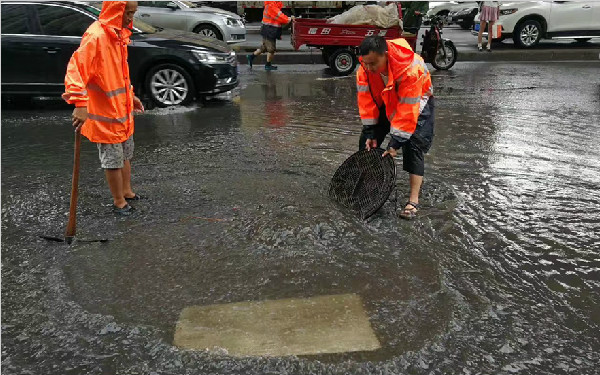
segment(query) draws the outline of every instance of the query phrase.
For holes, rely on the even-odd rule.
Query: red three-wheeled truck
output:
[[[401,26],[397,26],[390,28],[382,28],[372,25],[352,25],[328,23],[326,19],[308,19],[296,18],[292,24],[291,42],[296,51],[303,45],[321,49],[324,62],[338,75],[349,75],[355,70],[358,60],[355,50],[366,36],[380,35],[387,39],[405,38],[414,50],[418,52],[416,48],[418,37],[418,27],[413,30],[403,30]],[[447,70],[453,66],[457,58],[457,51],[452,41],[441,37],[443,24],[443,19],[434,17],[429,28],[423,36],[422,48],[420,52],[426,63],[431,63],[437,70]],[[398,3],[398,10],[400,18],[402,18],[402,12],[400,3]],[[416,14],[420,20],[423,15],[417,12]]]

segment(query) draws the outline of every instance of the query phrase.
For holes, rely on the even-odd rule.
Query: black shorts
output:
[[[403,163],[403,169],[411,174],[422,176],[424,175],[424,154],[428,152],[432,144],[434,133],[434,109],[435,105],[433,97],[430,97],[426,105],[417,120],[417,126],[414,133],[408,141],[404,143],[402,147]],[[373,138],[377,140],[377,146],[381,148],[386,136],[390,131],[390,123],[385,114],[385,107],[380,108],[380,117],[377,125],[373,127],[374,133],[368,137],[364,128],[359,141],[359,150],[364,149],[367,138]]]

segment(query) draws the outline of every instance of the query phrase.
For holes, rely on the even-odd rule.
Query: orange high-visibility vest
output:
[[[128,28],[122,28],[122,20],[126,4],[126,1],[104,1],[101,13],[98,20],[91,25],[83,36],[79,47],[74,53],[69,62],[65,79],[65,92],[62,96],[65,101],[78,107],[87,106],[88,118],[82,127],[81,133],[91,141],[97,143],[120,143],[125,141],[134,133],[133,106],[133,100],[134,94],[129,75],[127,46],[131,32]]]
[[[385,104],[387,117],[391,124],[390,134],[400,137],[409,139],[415,131],[419,115],[423,109],[429,97],[433,95],[431,76],[425,63],[421,57],[413,51],[404,38],[387,41],[388,51],[388,81],[386,85],[379,73],[371,73],[361,66],[357,73],[357,92],[359,112],[363,125],[377,125],[379,117],[379,109]]]
[[[268,25],[276,27],[281,27],[289,22],[289,17],[284,14],[281,10],[283,7],[283,2],[279,1],[265,1],[265,4],[263,12],[263,17],[262,24]]]

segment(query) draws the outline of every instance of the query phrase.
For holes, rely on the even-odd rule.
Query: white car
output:
[[[585,42],[593,38],[600,38],[600,3],[593,1],[558,1],[546,2],[539,1],[535,2],[520,2],[502,3],[500,7],[500,18],[494,25],[501,25],[501,35],[500,40],[507,38],[512,38],[517,46],[524,48],[529,48],[537,45],[542,38],[549,39],[574,39],[581,42]],[[472,32],[476,36],[479,30],[479,14],[475,19],[475,23]]]

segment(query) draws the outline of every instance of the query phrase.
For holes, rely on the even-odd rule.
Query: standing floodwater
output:
[[[84,141],[81,164],[78,239],[111,238],[110,243],[77,243],[72,247],[40,240],[37,235],[61,235],[66,222],[72,158],[72,132],[69,109],[10,109],[2,112],[2,363],[5,374],[281,374],[358,374],[595,373],[600,362],[600,189],[600,92],[597,63],[560,64],[462,64],[451,71],[433,73],[436,102],[436,136],[427,163],[420,216],[414,223],[399,220],[390,201],[366,223],[335,205],[326,196],[333,171],[355,150],[360,130],[354,78],[328,79],[320,69],[288,68],[275,73],[244,72],[239,96],[212,102],[205,107],[153,110],[136,117],[135,189],[150,199],[138,202],[136,215],[123,219],[112,215],[95,147]],[[228,355],[225,350],[187,351],[172,346],[180,314],[221,312],[220,306],[230,306],[227,317],[238,317],[239,308],[259,312],[272,307],[290,319],[283,328],[294,330],[293,311],[279,301],[292,301],[303,307],[317,301],[329,315],[341,311],[322,296],[332,296],[353,306],[354,323],[369,341],[356,340],[348,353],[277,357]],[[399,167],[398,190],[402,204],[407,190],[405,176]],[[298,326],[310,331],[311,316],[303,309]],[[298,337],[313,337],[299,331]]]

